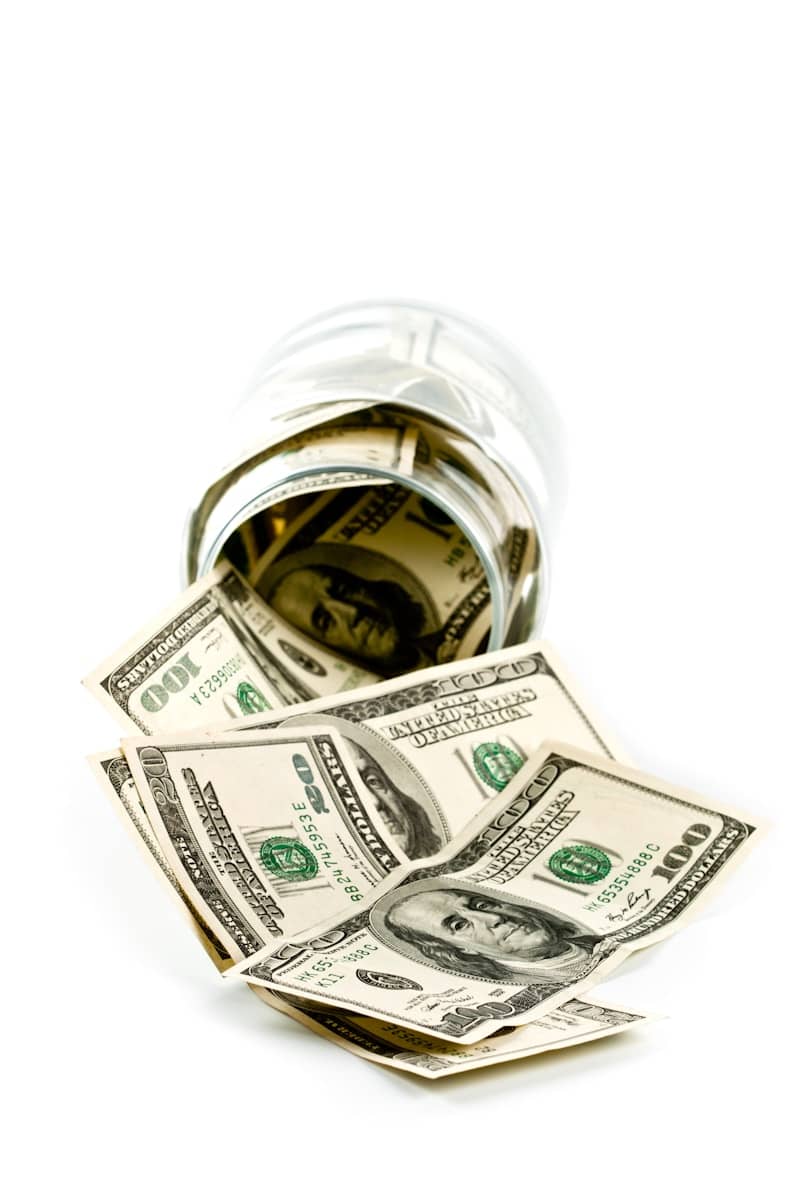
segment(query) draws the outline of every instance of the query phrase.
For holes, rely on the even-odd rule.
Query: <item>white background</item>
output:
[[[798,855],[797,415],[800,398],[799,12],[795,3],[379,3],[26,3],[4,6],[1,29],[3,529],[5,552],[3,698],[10,708],[4,754],[3,959],[10,970],[4,1075],[13,1102],[6,1124],[21,1175],[13,1195],[221,1195],[223,1190],[346,1196],[435,1191],[569,1196],[769,1191],[794,1148],[787,1122],[794,1091]],[[690,930],[630,962],[603,994],[669,1014],[669,1021],[591,1047],[430,1085],[364,1063],[263,1008],[246,992],[218,980],[90,776],[82,756],[116,741],[116,728],[77,681],[177,592],[181,530],[193,468],[273,338],[328,305],[388,294],[448,304],[495,327],[523,349],[556,400],[570,432],[571,487],[545,632],[642,766],[771,821],[771,833]]]

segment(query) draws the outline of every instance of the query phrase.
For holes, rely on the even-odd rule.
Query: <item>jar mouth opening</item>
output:
[[[364,485],[385,486],[398,485],[446,514],[469,543],[478,558],[488,584],[491,621],[487,639],[481,648],[491,651],[502,647],[509,616],[503,584],[490,537],[458,494],[444,494],[440,481],[430,482],[416,474],[412,477],[400,471],[387,468],[376,471],[367,467],[344,462],[338,467],[329,463],[322,467],[307,467],[283,477],[283,482],[310,485],[304,488],[304,499],[309,505],[350,489],[326,486],[324,479],[337,469],[350,475],[363,477]],[[250,526],[254,518],[265,517],[274,506],[271,499],[275,488],[268,488],[252,497],[229,517],[206,547],[198,561],[198,574],[202,575],[213,569],[220,559],[227,559],[243,574],[247,574],[247,560],[241,544],[248,539]],[[319,487],[313,487],[314,480],[319,480]],[[413,571],[413,564],[409,564],[409,572]]]
[[[221,558],[227,558],[252,585],[255,557],[266,555],[276,536],[268,514],[280,502],[291,521],[317,499],[343,492],[364,493],[369,486],[401,489],[446,517],[451,531],[467,552],[462,578],[475,581],[475,590],[465,587],[449,601],[444,622],[423,621],[427,642],[420,665],[431,664],[431,629],[442,629],[441,641],[433,638],[435,661],[449,661],[529,640],[539,634],[546,606],[549,564],[540,507],[496,446],[450,414],[428,412],[420,397],[407,392],[390,398],[338,386],[322,395],[316,390],[314,404],[285,405],[305,429],[362,428],[359,418],[348,424],[362,409],[383,408],[400,416],[400,425],[416,426],[428,451],[392,454],[397,460],[368,463],[353,443],[318,465],[311,461],[294,463],[279,451],[284,442],[280,436],[233,463],[208,489],[188,520],[185,539],[184,575],[188,583],[212,569]],[[405,590],[425,607],[429,617],[443,611],[433,596],[443,594],[441,573],[433,559],[398,553],[384,543],[387,576],[403,585],[404,566],[413,586]],[[414,622],[396,620],[390,600],[386,600],[387,622],[379,616],[376,595],[371,606],[376,625],[394,624],[399,637],[415,643]],[[357,564],[346,585],[357,590],[358,576],[376,579],[374,571],[360,572]],[[295,627],[313,638],[306,611]],[[254,551],[240,551],[247,539],[256,543]],[[414,575],[414,564],[424,561],[427,567]],[[455,592],[445,580],[444,594]]]

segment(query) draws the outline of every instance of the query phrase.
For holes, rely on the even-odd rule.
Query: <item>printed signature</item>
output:
[[[632,890],[626,896],[624,906],[617,912],[608,914],[609,921],[620,921],[629,916],[638,907],[645,907],[650,903],[651,889],[646,887],[642,892],[638,893]]]

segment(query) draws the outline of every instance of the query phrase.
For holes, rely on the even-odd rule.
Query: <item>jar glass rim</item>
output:
[[[421,495],[448,514],[468,539],[479,558],[485,573],[490,592],[492,617],[487,648],[491,651],[504,646],[504,631],[509,617],[502,582],[489,540],[463,505],[459,504],[456,496],[443,495],[441,488],[430,485],[416,474],[413,478],[396,470],[382,467],[380,471],[343,462],[339,466],[330,463],[320,467],[308,467],[284,474],[283,482],[301,478],[306,479],[329,474],[337,470],[359,473],[373,480],[379,479],[398,484]],[[203,575],[212,570],[219,558],[223,556],[225,543],[243,523],[269,508],[270,488],[253,497],[229,518],[206,547],[200,546],[197,558],[198,574]],[[544,564],[540,560],[539,567],[540,572]]]

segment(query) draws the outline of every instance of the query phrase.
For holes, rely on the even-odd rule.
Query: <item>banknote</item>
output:
[[[493,511],[512,512],[511,497],[498,491],[494,497],[489,483],[471,466],[467,441],[444,429],[387,406],[376,406],[336,419],[271,447],[256,472],[231,486],[225,503],[236,516],[237,527],[225,541],[225,555],[251,582],[260,572],[259,564],[269,546],[284,535],[289,524],[296,520],[308,505],[308,497],[345,488],[366,490],[367,486],[381,486],[391,482],[389,476],[365,473],[367,469],[396,471],[407,478],[422,477],[433,462],[459,472],[465,485],[473,488],[477,502]],[[505,475],[498,471],[500,487],[510,488]],[[352,464],[350,468],[333,467],[334,462]],[[360,499],[353,493],[351,504]]]
[[[399,1024],[448,1041],[472,1043],[503,1029],[541,1018],[602,978],[632,951],[671,934],[739,858],[756,830],[748,821],[694,795],[570,746],[547,743],[530,759],[518,782],[477,818],[443,853],[390,879],[352,912],[319,924],[300,939],[282,941],[236,969],[248,982]]]
[[[354,461],[368,470],[395,469],[405,474],[413,469],[418,434],[416,425],[408,422],[377,423],[365,424],[361,419],[357,425],[342,420],[305,431],[274,446],[271,457],[282,459],[282,473],[288,476],[293,469],[334,466],[343,461]]]
[[[520,641],[521,628],[530,628],[530,618],[536,603],[535,591],[538,579],[539,547],[536,532],[531,525],[530,511],[508,474],[484,455],[476,456],[474,444],[450,428],[419,419],[417,425],[418,438],[414,463],[414,475],[422,479],[427,466],[432,465],[437,472],[446,471],[449,478],[458,477],[460,490],[471,497],[473,505],[478,508],[493,537],[507,592],[507,618],[503,636],[504,645]]]
[[[374,681],[376,676],[339,658],[303,636],[277,616],[228,564],[222,563],[186,591],[165,611],[83,681],[89,689],[129,725],[145,734],[222,721],[307,700]]]
[[[224,545],[224,554],[248,579],[270,543],[284,532],[286,516],[296,517],[315,493],[384,485],[390,481],[377,472],[388,470],[408,475],[412,473],[418,435],[415,425],[395,419],[391,414],[374,411],[371,423],[363,423],[364,414],[360,414],[358,427],[348,423],[354,418],[342,418],[294,436],[260,453],[259,461],[247,460],[247,470],[229,479],[224,495],[219,498],[215,523],[220,529],[235,524]]]
[[[445,1042],[387,1021],[365,1017],[253,987],[261,1000],[325,1038],[370,1062],[399,1069],[429,1079],[438,1079],[480,1068],[570,1047],[623,1032],[656,1019],[651,1015],[625,1008],[611,1007],[591,997],[570,1000],[540,1019],[516,1029],[504,1030],[470,1045]]]
[[[196,739],[124,739],[123,750],[148,819],[163,854],[190,906],[231,958],[239,960],[346,907],[354,907],[392,871],[407,862],[351,764],[346,744],[335,732],[274,731]]]
[[[274,536],[272,514],[289,510],[294,516],[303,508],[302,496],[327,488],[352,487],[372,482],[377,486],[387,481],[382,470],[411,474],[416,451],[417,433],[416,424],[389,407],[361,401],[325,405],[326,420],[322,421],[319,404],[289,420],[272,422],[262,412],[254,441],[226,470],[223,476],[208,489],[196,505],[187,532],[188,574],[197,573],[200,562],[214,561],[221,553],[247,576]],[[223,540],[213,548],[207,539],[209,515],[214,510],[213,526]]]
[[[490,589],[481,562],[468,539],[451,517],[421,494],[396,484],[368,490],[355,499],[346,491],[321,496],[307,508],[267,550],[251,577],[254,587],[278,614],[309,638],[383,676],[394,675],[476,652],[491,625]]]
[[[374,485],[389,482],[370,475],[366,481],[363,474],[354,470],[326,470],[309,475],[305,474],[263,489],[237,512],[236,526],[224,541],[224,556],[250,583],[257,574],[260,563],[268,546],[284,535],[287,528],[321,492],[334,492],[346,488],[364,488],[365,482]]]
[[[563,740],[597,753],[625,759],[612,736],[582,698],[552,648],[541,642],[533,642],[418,672],[409,677],[384,681],[335,698],[307,703],[285,711],[260,714],[241,722],[241,728],[303,727],[310,721],[341,733],[348,742],[363,784],[373,794],[377,808],[410,859],[427,857],[437,852],[496,796],[544,740]]]
[[[146,858],[178,902],[198,938],[217,969],[222,971],[233,965],[234,961],[214,933],[192,907],[191,902],[162,851],[143,805],[129,766],[120,748],[92,755],[88,761],[100,781],[104,792],[111,798],[126,827],[142,850]]]
[[[292,407],[289,413],[276,410],[273,405],[268,412],[255,404],[249,409],[253,423],[250,429],[245,406],[236,414],[235,433],[237,445],[244,448],[229,465],[226,477],[228,484],[239,477],[240,468],[247,465],[248,469],[270,459],[288,449],[322,445],[326,440],[334,440],[341,429],[350,430],[354,436],[352,447],[360,465],[371,465],[375,468],[401,466],[404,472],[411,469],[415,453],[418,424],[416,414],[393,406],[362,399],[320,403],[316,401],[304,408]],[[403,431],[410,429],[409,439],[392,442],[387,438],[377,442],[379,461],[374,450],[368,450],[369,458],[362,456],[358,439],[363,431],[369,433],[385,428]],[[328,462],[334,459],[323,450],[322,455]]]
[[[591,998],[574,999],[539,1021],[522,1028],[499,1034],[468,1047],[442,1042],[389,1023],[274,994],[261,987],[251,987],[252,992],[263,1001],[362,1058],[428,1078],[441,1078],[481,1067],[523,1058],[609,1036],[653,1019],[639,1011],[609,1007]],[[158,844],[122,750],[116,749],[92,755],[90,762],[135,840],[178,900],[201,944],[218,970],[225,971],[234,961],[195,911]]]
[[[588,997],[572,1000],[537,1022],[466,1047],[430,1039],[403,1027],[283,996],[252,985],[251,991],[261,1000],[354,1053],[369,1060],[431,1078],[435,1078],[565,1047],[613,1034],[651,1019],[638,1011],[608,1007]],[[128,764],[119,748],[92,756],[90,762],[130,832],[182,908],[199,941],[218,970],[226,971],[234,961],[193,907],[159,845],[140,798]]]

